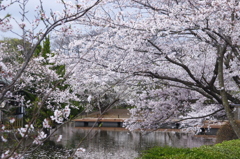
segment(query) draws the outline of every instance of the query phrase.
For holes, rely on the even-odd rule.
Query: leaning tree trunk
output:
[[[228,118],[229,122],[238,138],[240,138],[240,129],[237,125],[235,121],[234,115],[230,107],[226,93],[225,88],[224,81],[223,66],[224,54],[226,51],[226,46],[223,47],[219,46],[218,49],[218,78],[219,82],[220,92],[221,97],[223,106],[225,110],[227,118]]]

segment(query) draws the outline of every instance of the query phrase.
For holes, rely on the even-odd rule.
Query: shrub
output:
[[[158,159],[165,158],[167,156],[168,158],[172,158],[177,155],[179,156],[190,153],[191,150],[188,148],[182,148],[166,147],[156,147],[152,148],[144,152],[143,157],[142,155],[141,159]]]
[[[226,141],[222,143],[214,145],[215,146],[202,146],[198,148],[191,148],[193,149],[187,148],[182,148],[162,147],[155,147],[145,151],[139,159],[236,159],[240,158],[240,140],[238,139],[239,140]]]
[[[216,143],[222,143],[220,142],[231,140],[236,139],[238,138],[232,128],[229,122],[228,122],[225,124],[218,130],[217,135]],[[236,121],[237,125],[240,126],[240,121]]]

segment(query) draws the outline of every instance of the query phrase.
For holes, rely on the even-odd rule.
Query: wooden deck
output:
[[[223,125],[227,123],[227,121],[218,121],[216,122],[210,121],[206,120],[208,121],[204,121],[204,125],[201,127],[207,129],[207,128],[211,128],[218,129]]]
[[[123,123],[125,119],[128,119],[126,118],[83,118],[79,119],[75,119],[74,121],[75,123],[75,127],[123,127]]]
[[[124,121],[130,117],[129,112],[127,109],[112,109],[102,115],[99,114],[99,112],[96,112],[82,116],[74,120],[76,129],[77,128],[87,128],[91,127],[100,128],[107,128],[105,129],[114,128],[122,128],[123,126]],[[201,135],[216,135],[217,132],[219,128],[227,122],[228,121],[216,121],[206,120],[201,126],[201,128],[202,132],[198,134]],[[178,129],[177,119],[175,122],[163,124],[159,131],[172,131],[179,132],[183,130]]]
[[[128,119],[130,117],[128,109],[112,109],[110,110],[109,110],[103,114],[98,113],[100,112],[95,112],[88,114],[83,115],[78,117],[78,118],[73,120],[75,123],[75,127],[122,127],[123,125],[124,120]]]
[[[124,120],[128,119],[126,118],[83,118],[79,119],[76,119],[72,121],[79,122],[124,122]]]

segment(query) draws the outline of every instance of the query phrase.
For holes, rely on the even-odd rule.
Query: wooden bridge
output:
[[[75,127],[122,127],[123,125],[123,123],[126,118],[83,118],[81,119],[76,119],[74,120],[75,124]]]
[[[127,111],[129,110],[119,109],[113,109],[111,110],[110,110],[105,114],[101,116],[96,112],[85,116],[81,116],[80,118],[74,120],[75,122],[75,127],[83,127],[81,128],[88,127],[92,127],[111,128],[119,128],[123,127],[123,122],[131,116],[126,114],[130,113]],[[226,121],[213,121],[207,120],[200,125],[201,132],[198,134],[207,135],[216,135],[216,134],[218,130],[222,125],[226,123]],[[181,131],[180,124],[176,121],[174,122],[164,123],[159,130],[162,131]]]

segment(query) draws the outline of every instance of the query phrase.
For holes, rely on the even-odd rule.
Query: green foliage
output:
[[[9,51],[14,52],[17,50],[18,50],[17,47],[18,45],[25,46],[26,51],[27,50],[30,50],[31,48],[31,43],[24,41],[22,40],[24,39],[10,38],[4,38],[4,40],[0,41],[1,42],[5,43],[6,44],[7,44]]]
[[[21,40],[23,39],[11,38],[4,38],[4,39],[0,41],[0,43],[5,43],[6,47],[7,45],[6,55],[8,54],[8,56],[4,57],[3,60],[4,62],[8,62],[13,63],[17,61],[17,62],[22,63],[24,60],[22,54],[23,56],[25,51],[26,52],[30,50],[31,48],[31,43],[26,41]],[[21,46],[25,49],[20,51],[19,51],[18,46]]]
[[[34,55],[34,57],[39,57],[42,50],[42,46],[41,45],[37,45]]]
[[[156,159],[160,158],[158,159],[164,158],[166,157],[171,158],[177,155],[181,156],[182,155],[186,153],[187,155],[190,151],[190,149],[186,148],[187,149],[183,148],[179,148],[167,147],[156,147],[152,148],[144,152],[143,157],[142,155],[141,159]]]
[[[46,59],[48,56],[47,54],[50,54],[51,50],[50,49],[50,40],[49,35],[48,38],[47,36],[43,42],[42,56],[43,57]]]
[[[37,57],[41,55],[46,61],[47,62],[42,63],[45,64],[50,65],[54,65],[54,63],[49,63],[47,60],[47,57],[48,59],[49,55],[54,56],[53,52],[52,54],[51,51],[50,46],[51,48],[50,42],[50,38],[48,35],[48,38],[47,36],[43,42],[43,46],[39,45],[37,47],[35,51],[35,57]],[[51,69],[54,70],[55,70],[55,71],[60,77],[64,77],[66,70],[65,72],[66,68],[65,70],[65,65],[60,65],[58,66],[52,66]]]
[[[240,158],[240,141],[239,139],[237,140],[225,141],[225,142],[211,146],[204,146],[197,148],[191,148],[193,149],[187,148],[183,148],[163,147],[155,147],[145,151],[139,159],[236,159]]]
[[[33,115],[39,115],[34,123],[34,127],[42,128],[42,121],[46,118],[48,118],[53,115],[54,112],[45,106],[45,105],[40,108],[38,103],[40,103],[41,98],[39,98],[39,94],[34,86],[26,87],[16,93],[23,95],[26,101],[33,106],[25,107],[24,123],[28,123],[32,118]],[[0,42],[4,43],[7,47],[7,52],[9,52],[9,56],[4,57],[4,60],[8,62],[17,62],[21,63],[23,56],[19,56],[25,51],[30,51],[32,44],[19,39],[13,38],[6,38]],[[43,43],[38,45],[34,53],[34,58],[41,57],[45,59],[43,63],[41,63],[43,66],[48,65],[51,69],[57,73],[59,77],[64,77],[66,73],[66,69],[65,65],[54,66],[54,63],[49,63],[47,57],[55,55],[51,52],[50,45],[50,40],[49,36],[44,39]],[[71,91],[71,86],[65,83],[66,79],[62,78],[58,80],[52,81],[49,82],[49,79],[44,77],[45,75],[44,73],[38,74],[31,72],[32,77],[37,77],[43,78],[41,81],[35,81],[33,78],[32,82],[36,85],[42,85],[47,84],[52,88],[56,87],[62,91],[68,90]],[[71,108],[71,113],[70,118],[74,118],[82,109],[83,104],[79,102],[75,101],[69,101],[72,106],[76,106],[78,109]],[[54,107],[59,107],[59,109],[64,108],[68,103],[59,103],[48,101]],[[9,112],[3,112],[11,117],[16,112],[16,108],[12,108]],[[18,51],[18,45],[23,46],[24,50]],[[55,123],[50,123],[53,127]],[[19,82],[24,82],[23,80]]]
[[[57,65],[59,66],[55,66],[51,67],[52,70],[56,70],[55,71],[60,77],[64,77],[64,76],[66,72],[66,70],[65,65]]]
[[[37,95],[34,95],[35,93],[25,90],[21,92],[25,96],[25,100],[26,100],[33,104],[34,105],[33,107],[25,108],[26,112],[25,116],[24,114],[24,119],[25,123],[31,122],[30,121],[31,119],[34,114],[36,114],[36,113],[38,106],[39,99]],[[34,127],[42,127],[42,121],[47,117],[48,117],[53,114],[52,111],[49,110],[44,107],[39,111],[40,115],[38,117],[35,122]]]

